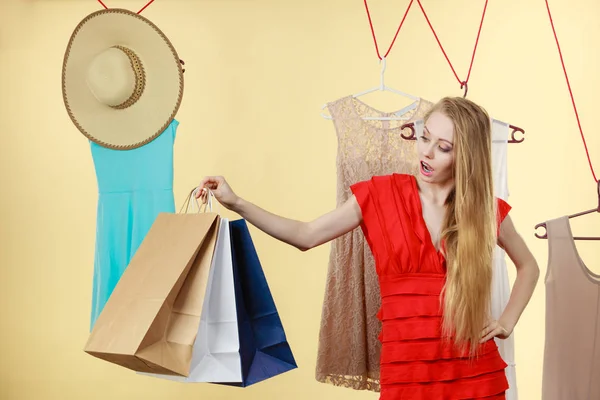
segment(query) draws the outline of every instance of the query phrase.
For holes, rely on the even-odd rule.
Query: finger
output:
[[[492,324],[485,328],[481,335],[481,341],[483,342],[487,341],[491,337],[493,337],[497,335],[497,333],[498,329],[496,324]]]
[[[205,176],[201,181],[199,185],[199,188],[202,189],[205,187],[209,187],[213,186],[218,183],[217,177],[211,176]]]
[[[206,189],[213,190],[217,188],[218,187],[218,183],[217,181],[209,180],[209,182],[208,180],[204,186]]]
[[[482,344],[488,341],[488,339],[489,341],[488,336],[484,336],[486,337],[481,338],[479,343]]]
[[[206,187],[207,183],[203,182],[201,182],[196,188],[194,191],[194,196],[196,199],[200,199],[203,195],[206,190]]]
[[[210,184],[206,184],[204,185],[198,186],[198,188],[196,190],[196,198],[202,198],[205,196],[206,196],[207,191],[207,187],[206,186]]]
[[[500,333],[499,330],[500,329],[493,329],[483,338],[481,339],[480,343],[483,343],[488,341],[496,336]]]
[[[493,324],[489,324],[482,330],[480,335],[481,337],[485,337],[487,335],[493,330],[494,330],[495,326]]]

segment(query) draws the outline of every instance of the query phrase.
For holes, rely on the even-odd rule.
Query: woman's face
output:
[[[454,158],[455,158],[453,144],[454,134],[453,123],[447,116],[440,112],[433,112],[425,122],[422,136],[418,137],[417,148],[418,156],[420,161],[419,170],[420,177],[424,182],[433,183],[446,183],[453,178]]]

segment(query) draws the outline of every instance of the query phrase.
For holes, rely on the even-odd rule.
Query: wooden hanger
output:
[[[598,181],[598,203],[597,207],[589,210],[574,214],[568,216],[569,219],[575,218],[581,216],[595,212],[600,213],[600,181]],[[573,237],[574,240],[600,240],[600,237]],[[546,222],[540,223],[535,226],[535,231],[542,226],[546,231]],[[535,236],[540,239],[547,239],[547,231],[543,235],[539,235],[536,231]]]

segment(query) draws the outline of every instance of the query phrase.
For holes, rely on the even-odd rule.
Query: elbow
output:
[[[530,280],[531,280],[532,284],[536,285],[539,280],[540,274],[540,269],[538,264],[536,260],[532,257],[529,261],[523,264],[523,268],[521,270],[526,273]]]
[[[297,239],[294,246],[303,253],[314,248],[320,244],[316,242],[315,235],[311,230],[310,224],[304,222],[298,231]]]
[[[532,274],[533,273],[535,278],[535,282],[537,283],[539,279],[540,275],[540,269],[538,264],[534,259],[532,268],[533,270]]]
[[[312,249],[317,246],[316,244],[311,242],[309,238],[308,238],[304,240],[300,240],[296,246],[295,247],[302,252],[307,252],[307,251]]]
[[[529,268],[536,282],[538,281],[540,274],[540,269],[536,259],[535,259],[532,254],[530,261],[530,268]]]
[[[310,250],[315,247],[315,246],[305,243],[299,243],[293,246],[295,247],[302,252],[306,252],[309,250]]]

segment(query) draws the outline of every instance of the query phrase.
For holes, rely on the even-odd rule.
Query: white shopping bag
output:
[[[143,373],[140,374],[182,382],[198,382],[231,383],[242,382],[242,376],[238,327],[236,306],[232,255],[229,226],[229,220],[221,218],[205,296],[201,315],[201,319],[197,336],[194,345],[189,375],[186,377],[180,376]],[[212,201],[208,201],[212,212]]]

